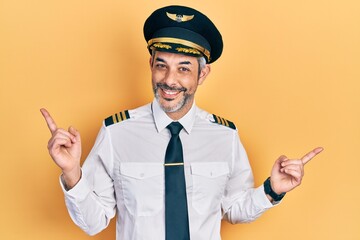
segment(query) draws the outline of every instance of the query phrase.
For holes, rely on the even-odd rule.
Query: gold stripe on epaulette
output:
[[[228,122],[226,119],[223,119],[225,123],[226,126],[229,127],[229,123]]]
[[[225,118],[220,117],[214,114],[213,115],[215,122],[216,123],[230,128],[235,129],[236,129],[236,127],[233,122],[230,121],[225,119]]]
[[[127,119],[127,117],[125,113],[125,111],[121,112],[120,112],[113,115],[114,124],[115,123],[117,123]]]
[[[221,123],[221,120],[219,116],[216,116],[218,124],[219,123]]]
[[[128,110],[126,110],[121,112],[120,112],[112,115],[104,120],[105,122],[105,126],[109,126],[113,124],[118,123],[125,120],[129,119],[130,117]]]
[[[226,119],[220,117],[222,124],[223,125],[228,127],[229,125]]]

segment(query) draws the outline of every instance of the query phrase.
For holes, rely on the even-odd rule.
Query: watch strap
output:
[[[269,177],[265,180],[264,185],[264,190],[266,194],[267,194],[276,202],[280,201],[284,197],[286,193],[284,193],[278,194],[274,192],[271,186],[270,177]]]

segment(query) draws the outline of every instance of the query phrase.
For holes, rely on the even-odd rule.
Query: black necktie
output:
[[[190,240],[189,232],[188,211],[187,206],[186,189],[184,173],[183,153],[181,141],[179,137],[179,133],[183,127],[179,122],[173,122],[166,127],[170,130],[172,136],[166,149],[165,162],[165,214],[166,236],[166,240]]]

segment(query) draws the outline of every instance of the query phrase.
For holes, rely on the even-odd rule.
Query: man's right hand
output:
[[[47,124],[52,136],[48,143],[48,147],[49,153],[52,158],[56,164],[60,167],[63,173],[63,179],[65,182],[67,190],[74,187],[81,177],[80,159],[81,157],[81,141],[80,134],[74,127],[69,127],[68,132],[64,129],[58,128],[55,122],[46,109],[42,108],[40,110]]]

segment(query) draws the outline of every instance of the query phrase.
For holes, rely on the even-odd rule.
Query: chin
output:
[[[167,113],[171,113],[178,112],[185,108],[188,104],[191,104],[191,101],[190,101],[193,97],[193,95],[184,94],[180,99],[167,99],[160,97],[158,93],[156,93],[155,96],[161,108]]]
[[[179,111],[184,107],[185,103],[185,99],[181,99],[180,101],[175,99],[167,99],[156,97],[157,100],[161,108],[167,113],[171,113]]]
[[[178,104],[174,103],[175,104],[168,104],[170,103],[166,100],[162,100],[165,101],[166,101],[164,105],[164,102],[160,103],[161,108],[162,108],[165,112],[170,113],[176,112],[182,109],[183,105],[182,104]]]

